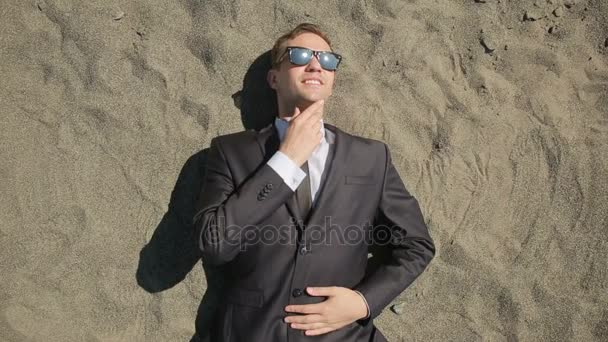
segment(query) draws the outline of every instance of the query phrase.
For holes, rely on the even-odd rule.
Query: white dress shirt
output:
[[[324,128],[323,120],[321,118],[321,128],[322,140],[312,153],[308,160],[312,201],[312,206],[315,206],[318,192],[320,188],[321,176],[324,170],[330,143],[334,143],[333,136],[333,132],[329,131]],[[307,174],[292,160],[288,156],[282,152],[277,150],[273,156],[268,160],[267,164],[274,169],[289,187],[295,192],[298,187]],[[275,123],[281,142],[284,140],[287,128],[292,117],[287,117],[283,118],[275,117]],[[367,308],[367,314],[364,319],[369,317],[370,311],[368,303],[363,294],[355,290],[363,299]]]
[[[312,201],[313,207],[316,203],[317,196],[321,185],[321,176],[324,169],[329,147],[329,142],[326,138],[326,130],[324,129],[323,120],[321,119],[321,126],[320,130],[322,135],[322,140],[312,153],[308,160],[308,164]],[[267,162],[281,177],[290,188],[295,192],[299,185],[307,174],[294,162],[286,155],[279,150]],[[275,123],[281,142],[283,141],[290,121],[293,117],[287,117],[283,118],[275,117]]]

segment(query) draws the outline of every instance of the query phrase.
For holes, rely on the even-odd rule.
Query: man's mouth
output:
[[[301,82],[308,86],[321,86],[323,83],[318,79],[307,79]]]

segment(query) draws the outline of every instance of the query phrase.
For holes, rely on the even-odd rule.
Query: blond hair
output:
[[[316,25],[311,23],[301,23],[293,29],[287,33],[278,38],[275,43],[271,51],[271,68],[277,70],[282,60],[282,56],[284,55],[286,48],[287,41],[294,38],[303,33],[308,32],[313,33],[324,39],[331,48],[331,42],[327,35]]]

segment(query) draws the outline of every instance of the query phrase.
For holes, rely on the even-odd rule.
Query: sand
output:
[[[198,260],[190,223],[210,140],[218,135],[259,127],[275,114],[271,94],[263,82],[268,52],[277,36],[301,22],[319,23],[333,39],[333,48],[344,56],[334,94],[326,106],[325,120],[348,132],[388,143],[395,164],[408,189],[418,198],[438,251],[428,269],[381,314],[375,323],[391,341],[608,341],[608,2],[603,0],[331,1],[280,2],[262,1],[9,1],[0,4],[0,136],[1,140],[0,267],[0,341],[189,341],[197,330],[203,336],[214,305],[221,301],[221,269],[209,269]]]

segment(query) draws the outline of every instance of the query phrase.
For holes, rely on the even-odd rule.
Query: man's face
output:
[[[298,105],[307,106],[320,99],[326,99],[332,94],[335,76],[335,71],[329,71],[322,68],[316,56],[306,65],[299,66],[291,63],[287,54],[285,54],[279,66],[278,70],[270,70],[268,74],[268,81],[271,87],[276,90],[279,102],[287,106]],[[324,39],[313,33],[305,32],[290,40],[288,40],[286,46],[296,46],[309,48],[318,51],[331,51],[330,47]],[[320,80],[321,84],[307,83],[304,81],[314,79]]]

